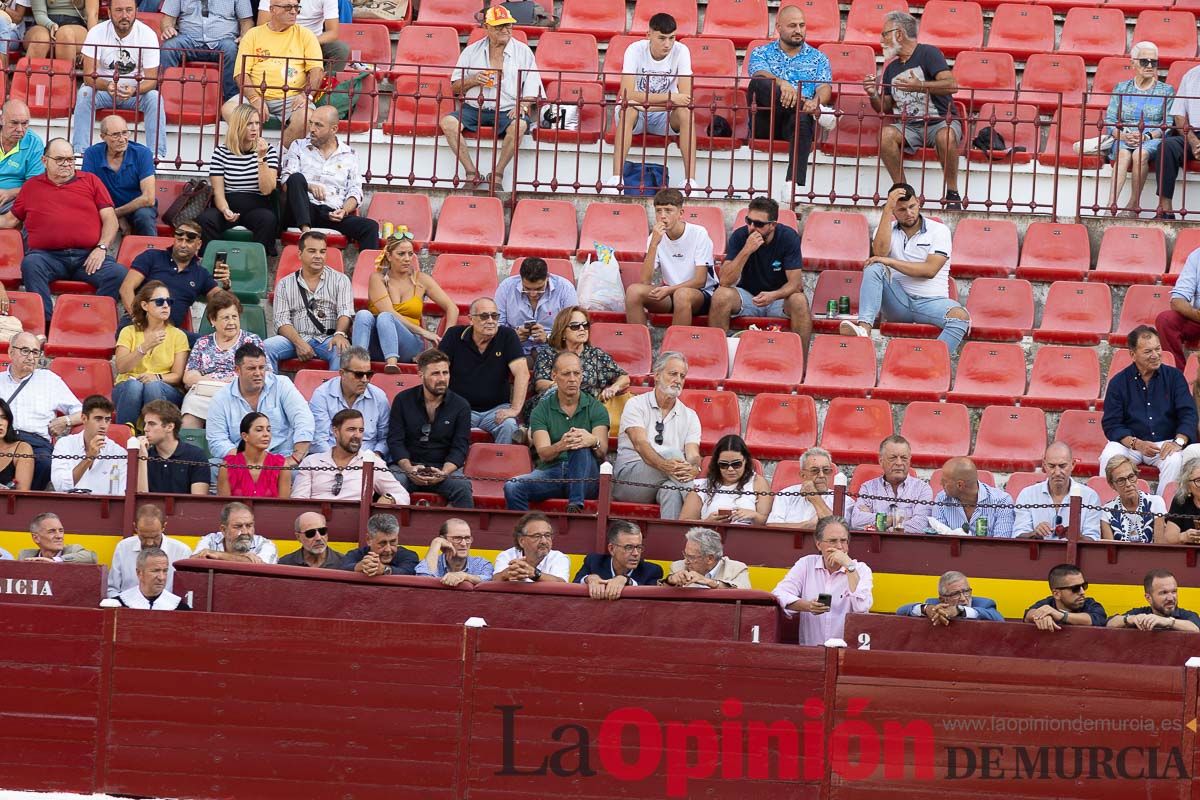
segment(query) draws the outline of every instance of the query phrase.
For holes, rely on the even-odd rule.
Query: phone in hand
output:
[[[215,256],[214,264],[226,264],[228,256],[228,251],[218,251]]]
[[[821,593],[818,595],[817,602],[826,607],[831,607],[832,601],[832,597],[830,593]]]

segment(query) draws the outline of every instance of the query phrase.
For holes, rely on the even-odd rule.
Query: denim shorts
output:
[[[739,286],[736,288],[742,303],[741,309],[733,316],[738,317],[768,317],[783,318],[787,316],[784,306],[785,300],[781,299],[776,300],[764,307],[755,306],[753,302],[754,296]]]
[[[482,108],[471,103],[464,103],[458,111],[453,112],[452,116],[458,118],[467,131],[474,132],[481,127],[496,127],[498,136],[504,136],[512,121],[511,111],[500,110],[498,117],[494,107]],[[525,122],[528,127],[530,122],[528,117],[523,117]]]

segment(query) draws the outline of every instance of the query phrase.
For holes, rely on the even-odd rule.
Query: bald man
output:
[[[20,100],[10,99],[0,106],[0,166],[0,214],[6,213],[11,207],[20,189],[28,179],[46,172],[43,160],[44,144],[40,137],[29,128],[30,113],[26,104]]]
[[[946,461],[942,471],[942,489],[935,498],[933,518],[953,530],[960,530],[966,535],[985,536],[995,538],[1012,538],[1014,519],[1013,501],[1009,495],[978,480],[978,469],[971,459],[964,457],[957,457]]]
[[[1023,489],[1017,497],[1013,533],[1016,538],[1063,539],[1070,524],[1070,501],[1073,494],[1081,496],[1084,508],[1081,514],[1081,535],[1091,539],[1100,539],[1101,502],[1097,493],[1085,485],[1074,482],[1071,477],[1075,464],[1070,446],[1062,442],[1055,442],[1048,446],[1043,457],[1042,470],[1048,479]]]
[[[278,564],[301,567],[339,569],[343,557],[328,545],[328,525],[324,516],[316,512],[304,512],[298,516],[295,522],[295,535],[300,544],[300,549],[278,559]]]
[[[360,251],[379,247],[378,225],[374,220],[355,214],[363,198],[362,179],[357,156],[347,143],[338,139],[339,119],[336,109],[331,106],[322,106],[309,114],[308,137],[293,141],[284,156],[281,178],[285,185],[289,223],[303,231],[316,227],[336,230],[357,244]]]

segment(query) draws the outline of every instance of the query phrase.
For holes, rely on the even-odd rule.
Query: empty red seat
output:
[[[519,200],[513,213],[508,241],[503,250],[505,257],[526,256],[557,257],[568,257],[576,250],[578,243],[575,206],[569,201],[530,199]]]
[[[615,92],[621,83],[624,55],[627,48],[635,42],[644,40],[644,35],[639,36],[623,34],[619,34],[612,37],[606,50],[603,65],[603,81],[606,90]]]
[[[735,43],[726,38],[689,37],[680,41],[689,49],[692,65],[694,86],[705,88],[724,88],[733,86],[738,72]]]
[[[1129,287],[1124,298],[1116,330],[1109,337],[1110,344],[1115,348],[1125,348],[1128,334],[1136,327],[1140,325],[1154,326],[1158,314],[1169,309],[1171,290],[1168,286],[1159,286],[1140,285]]]
[[[1082,410],[1064,410],[1060,416],[1054,440],[1066,443],[1071,449],[1077,474],[1092,475],[1097,473],[1100,455],[1109,440],[1102,428],[1102,413],[1098,411]]]
[[[590,343],[608,353],[629,375],[634,382],[638,382],[650,374],[652,353],[649,331],[645,326],[625,323],[599,323],[593,322],[590,333]]]
[[[1019,341],[1023,336],[1028,335],[1033,326],[1035,310],[1032,285],[1027,280],[1013,279],[979,278],[972,282],[966,307],[971,319],[970,338],[997,341]]]
[[[459,56],[459,40],[457,31],[453,27],[420,24],[406,26],[399,32],[393,59],[394,63],[392,70],[394,76],[412,75],[427,79],[443,76],[450,76]]]
[[[380,223],[389,222],[396,226],[405,225],[414,238],[414,246],[418,249],[432,239],[433,223],[429,196],[421,194],[410,194],[380,190],[374,192],[367,208],[366,215]],[[363,254],[359,254],[359,261],[361,264]]]
[[[43,302],[40,296],[33,293],[18,291],[9,291],[8,295],[10,303],[9,314],[20,321],[23,332],[30,333],[40,336],[44,334],[46,329],[46,322]],[[0,352],[7,352],[9,348],[9,342],[0,342]]]
[[[1111,292],[1107,284],[1059,281],[1051,285],[1044,304],[1042,320],[1038,328],[1033,331],[1034,341],[1095,345],[1111,331],[1112,319]]]
[[[1027,59],[1018,96],[1018,103],[1036,105],[1042,112],[1049,113],[1062,106],[1082,106],[1086,89],[1086,68],[1083,58],[1068,54],[1034,54]]]
[[[766,0],[711,0],[706,7],[703,37],[720,37],[730,40],[739,47],[744,47],[753,40],[768,35],[768,9]]]
[[[685,389],[680,395],[680,401],[689,408],[696,412],[700,420],[702,433],[701,440],[701,448],[704,453],[710,454],[717,441],[727,435],[741,435],[740,410],[736,394],[732,392]]]
[[[366,73],[357,91],[352,89],[349,95],[353,105],[349,118],[343,121],[341,130],[357,133],[366,132],[378,126],[379,114],[379,88],[375,73]],[[353,70],[342,70],[335,77],[339,83],[355,78],[359,73]]]
[[[570,33],[589,33],[599,41],[607,41],[616,34],[623,34],[626,26],[626,6],[624,0],[564,0],[558,31]]]
[[[463,472],[471,481],[475,507],[503,509],[506,505],[503,489],[504,483],[507,479],[529,473],[532,469],[529,447],[522,445],[507,445],[476,443],[470,446]]]
[[[908,440],[912,450],[912,463],[917,466],[939,466],[951,457],[967,455],[970,451],[971,437],[970,415],[967,406],[962,404],[919,401],[907,404],[899,434]]]
[[[433,75],[427,76],[403,75],[396,78],[388,117],[383,126],[383,132],[390,136],[437,136],[440,132],[440,120],[457,108],[449,77]]]
[[[836,397],[830,403],[825,419],[820,441],[822,447],[829,451],[835,458],[854,462],[875,460],[878,456],[879,443],[886,437],[894,433],[891,405],[885,400]]]
[[[1086,96],[1085,103],[1087,107],[1107,108],[1112,93],[1116,85],[1126,80],[1133,79],[1135,71],[1129,57],[1111,55],[1100,59],[1093,79],[1091,91]]]
[[[579,114],[578,128],[574,130],[544,127],[538,127],[534,132],[534,138],[540,142],[575,144],[595,143],[602,137],[605,113],[603,84],[596,81],[583,82],[577,81],[549,81],[546,86],[546,102],[575,107]]]
[[[547,31],[537,40],[536,63],[543,80],[590,80],[599,74],[599,53],[596,37],[588,33],[572,33],[553,31]]]
[[[798,6],[804,14],[806,26],[806,43],[815,46],[839,41],[841,32],[841,17],[837,0],[783,0],[778,7]]]
[[[341,23],[338,29],[338,39],[350,46],[350,61],[372,66],[378,71],[390,66],[393,53],[388,29],[382,25],[351,23]]]
[[[980,419],[972,459],[978,467],[1003,471],[1032,470],[1042,461],[1047,439],[1045,412],[1037,408],[992,405],[985,408]]]
[[[1046,142],[1038,158],[1039,163],[1048,166],[1056,166],[1071,169],[1079,168],[1088,169],[1098,169],[1103,161],[1097,154],[1085,155],[1076,152],[1074,145],[1079,141],[1103,135],[1106,128],[1103,120],[1105,108],[1084,108],[1068,105],[1057,112],[1048,131]]]
[[[1016,76],[1013,56],[1005,52],[968,51],[957,54],[952,70],[959,88],[955,95],[956,100],[964,102],[969,109],[979,108],[982,104],[992,102],[998,103],[1013,102],[1016,96]]]
[[[805,219],[801,248],[805,268],[818,270],[829,269],[860,269],[869,254],[870,238],[869,223],[864,215],[855,213],[813,211]]]
[[[129,266],[135,258],[148,250],[159,249],[168,250],[173,247],[173,237],[131,235],[123,236],[117,256],[118,263]]]
[[[838,301],[843,295],[850,299],[850,315],[856,314],[863,272],[854,270],[827,270],[819,272],[812,298],[812,313],[814,330],[819,333],[837,333],[840,323],[840,314],[836,313],[831,317],[827,314],[829,301]]]
[[[1021,401],[1021,405],[1053,410],[1060,410],[1069,408],[1086,409],[1095,405],[1100,392],[1100,370],[1098,357],[1094,347],[1042,346],[1036,353],[1031,371],[1028,391]]]
[[[439,213],[436,235],[429,245],[430,252],[445,253],[493,253],[502,247],[505,228],[502,202],[496,197],[450,195],[445,198]]]
[[[1091,64],[1098,63],[1102,58],[1123,54],[1126,48],[1126,29],[1124,12],[1115,8],[1098,8],[1076,7],[1068,10],[1061,33],[1058,53],[1078,55]]]
[[[578,258],[582,261],[590,255],[595,260],[595,247],[597,243],[607,245],[613,248],[618,259],[641,261],[645,256],[649,227],[646,209],[641,205],[626,203],[592,203],[587,206],[580,232]]]
[[[1082,280],[1090,266],[1090,245],[1086,226],[1077,223],[1032,222],[1027,227],[1017,270],[1017,277],[1040,281],[1063,280]]]
[[[755,396],[747,421],[745,440],[751,452],[761,458],[797,458],[807,449],[815,444],[817,432],[817,419],[815,403],[811,397],[800,395],[764,393]]]
[[[371,384],[384,391],[389,403],[393,401],[396,395],[409,388],[421,385],[422,381],[419,375],[414,373],[391,374],[377,373],[371,376]]]
[[[906,0],[852,0],[846,19],[846,25],[842,41],[849,44],[862,44],[869,45],[877,51],[881,50],[881,34],[883,30],[884,18],[887,14],[896,11],[907,13],[909,9]]]
[[[771,492],[780,492],[792,486],[802,483],[805,479],[802,473],[798,460],[784,460],[777,463],[771,482]]]
[[[1176,232],[1168,274],[1163,277],[1163,283],[1174,285],[1183,269],[1189,256],[1200,247],[1200,227],[1179,227]],[[4,256],[0,254],[0,265],[4,264]],[[0,253],[4,251],[0,244]]]
[[[800,391],[819,397],[864,396],[874,387],[876,380],[876,355],[873,341],[866,338],[831,335],[817,335],[812,341],[808,355],[805,378]]]
[[[977,50],[983,46],[984,30],[982,7],[977,3],[960,0],[927,0],[921,17],[919,33],[920,42],[938,47],[946,56],[953,57],[963,50]]]
[[[355,310],[367,309],[369,302],[369,277],[376,270],[375,261],[379,256],[381,251],[377,250],[360,251],[355,268],[351,275],[351,284]]]
[[[854,467],[853,471],[847,486],[847,493],[851,495],[857,495],[864,484],[882,476],[882,469],[878,463],[872,464],[860,464]],[[910,473],[915,475],[915,471],[910,469]]]
[[[1028,59],[1033,53],[1049,53],[1054,50],[1055,36],[1053,13],[1047,5],[1003,3],[997,7],[993,17],[985,50],[1010,54],[1014,59]]]
[[[698,5],[690,0],[637,0],[629,30],[629,34],[644,36],[648,31],[650,17],[658,13],[669,13],[675,20],[677,25],[676,36],[680,38],[697,35],[698,27]]]
[[[764,391],[788,391],[801,382],[804,374],[804,358],[801,338],[798,334],[786,331],[746,331],[740,335],[730,377],[723,385],[726,390],[751,394]]]
[[[1141,41],[1152,41],[1157,46],[1160,64],[1167,65],[1178,59],[1191,59],[1197,57],[1197,24],[1196,15],[1189,10],[1146,10],[1139,13],[1131,41],[1135,43]]]
[[[416,20],[419,25],[444,26],[451,26],[460,33],[466,33],[479,26],[475,18],[475,13],[481,9],[478,0],[422,0],[418,8]]]
[[[171,227],[162,222],[162,215],[168,211],[173,203],[180,195],[186,186],[187,181],[164,179],[156,176],[155,189],[155,195],[159,217],[158,226],[158,233],[162,236],[171,236],[173,232]],[[0,234],[7,233],[0,230]],[[2,257],[0,257],[0,264],[2,264]]]
[[[1010,220],[965,218],[960,220],[954,231],[951,270],[953,276],[988,277],[1004,277],[1016,271],[1019,258],[1019,240],[1016,225]]]
[[[163,71],[160,83],[160,95],[167,123],[171,125],[198,125],[217,124],[220,118],[221,97],[221,73],[217,65],[198,62],[188,62],[185,66],[167,68]]]
[[[111,397],[114,381],[111,361],[98,358],[80,358],[60,356],[53,359],[48,368],[62,379],[77,399],[81,401],[92,395],[100,395],[104,397]]]
[[[294,374],[293,383],[296,388],[307,401],[311,401],[313,394],[318,387],[333,377],[337,377],[339,373],[333,370],[313,369],[300,369]],[[386,31],[385,28],[380,27],[380,30]]]
[[[871,46],[865,45],[838,43],[836,38],[818,48],[829,60],[831,69],[833,94],[837,96],[842,95],[866,95],[862,82],[865,75],[876,72],[876,52]]]
[[[659,353],[678,351],[687,358],[688,366],[686,385],[690,387],[715,389],[725,380],[729,373],[728,349],[725,332],[716,328],[693,326],[673,326],[666,328]]]
[[[1023,164],[1031,161],[1035,157],[1040,144],[1041,129],[1038,121],[1039,113],[1035,105],[1007,103],[1002,104],[986,103],[979,110],[978,118],[973,122],[976,133],[987,126],[1004,138],[1005,150],[983,150],[972,146],[966,153],[969,160],[988,163],[1007,162]]]
[[[938,400],[949,390],[951,373],[949,352],[945,343],[939,340],[900,338],[894,338],[888,342],[881,365],[878,385],[872,392],[872,397],[905,402],[917,400]]]
[[[982,406],[999,403],[1011,405],[1024,394],[1026,386],[1026,366],[1024,350],[1020,344],[968,341],[962,347],[958,361],[953,390],[947,394],[947,400],[974,406]]]
[[[1162,228],[1122,226],[1105,226],[1092,280],[1113,284],[1155,283],[1163,274],[1167,264],[1165,235]]]
[[[877,156],[879,152],[879,141],[884,118],[872,108],[866,95],[843,93],[835,99],[835,128],[826,134],[819,146],[821,152],[833,156],[846,156],[852,159]],[[785,141],[781,152],[786,153]]]
[[[26,103],[32,116],[42,118],[59,118],[69,116],[74,106],[76,95],[76,86],[72,63],[63,59],[26,58],[20,59],[12,69],[10,98],[22,100]]]
[[[51,358],[63,355],[100,358],[106,359],[111,357],[116,345],[117,308],[114,300],[107,296],[66,294],[58,297],[55,302],[45,352]]]
[[[727,236],[725,227],[723,210],[717,206],[704,206],[690,205],[683,208],[683,218],[685,222],[695,224],[705,228],[712,242],[714,250],[714,256],[718,262],[723,259]]]
[[[459,308],[464,313],[476,298],[493,296],[498,284],[498,280],[495,261],[491,256],[479,255],[464,255],[447,253],[439,256],[435,262],[432,273],[434,279],[442,289]],[[427,297],[425,305],[425,314],[442,314],[441,308]]]
[[[693,93],[694,121],[697,132],[697,147],[704,150],[736,150],[750,137],[750,109],[744,88],[706,88],[697,88]],[[711,129],[711,124],[717,116],[724,118],[730,125],[729,135],[716,136]],[[722,188],[719,184],[732,179],[730,175],[713,175],[713,189]],[[722,241],[719,249],[725,247]]]

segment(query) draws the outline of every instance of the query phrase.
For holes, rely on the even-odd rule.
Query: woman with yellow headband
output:
[[[377,336],[379,346],[386,363],[385,372],[398,374],[400,361],[409,363],[428,346],[436,346],[440,338],[423,327],[422,320],[425,297],[431,299],[444,310],[447,328],[457,323],[458,308],[432,277],[421,272],[417,258],[412,233],[404,226],[399,226],[389,238],[376,263],[377,269],[370,277],[368,287],[369,310],[359,311],[353,320],[352,344],[370,349],[373,335]]]

